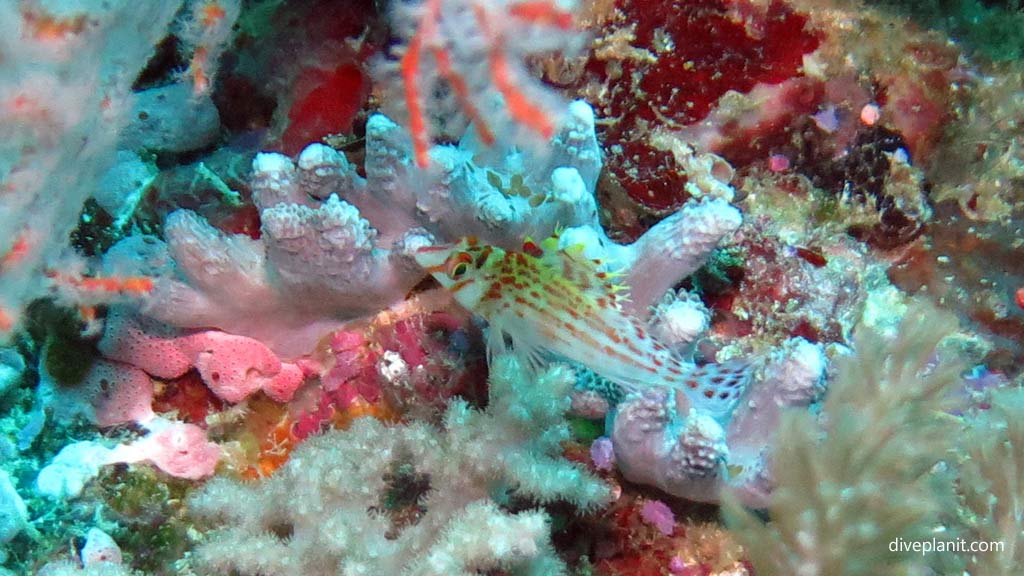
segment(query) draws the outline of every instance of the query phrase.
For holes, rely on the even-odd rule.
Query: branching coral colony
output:
[[[428,0],[421,3],[399,4],[396,10],[397,27],[406,37],[396,61],[402,94],[395,103],[402,103],[413,144],[413,159],[421,169],[429,163],[428,151],[434,123],[439,119],[454,120],[460,116],[470,121],[478,137],[487,146],[529,140],[542,143],[554,136],[564,114],[564,101],[537,81],[526,68],[526,59],[532,55],[558,53],[568,57],[580,51],[585,39],[574,23],[575,1],[562,6],[551,0],[496,1]],[[522,128],[533,135],[520,134]]]
[[[539,0],[431,0],[395,4],[393,32],[403,43],[376,65],[380,113],[367,114],[360,155],[330,139],[292,154],[246,154],[245,195],[215,177],[220,202],[254,209],[247,233],[232,233],[198,203],[176,203],[157,228],[127,227],[156,168],[148,158],[160,149],[180,160],[214,143],[221,128],[211,97],[218,55],[236,22],[247,31],[284,8],[268,3],[195,0],[139,9],[116,2],[67,7],[32,2],[0,7],[0,81],[0,128],[6,136],[0,199],[0,333],[14,334],[28,302],[46,293],[74,306],[93,332],[82,336],[51,304],[32,311],[31,335],[0,351],[0,400],[15,406],[0,439],[0,562],[45,574],[128,574],[135,567],[187,574],[583,574],[711,574],[708,549],[691,554],[698,529],[677,530],[683,500],[724,504],[726,523],[744,548],[716,570],[731,574],[823,575],[933,573],[1011,574],[1024,560],[1021,394],[1010,389],[967,403],[947,339],[957,322],[921,305],[908,306],[871,253],[821,217],[804,180],[786,179],[791,160],[780,153],[735,180],[728,162],[687,140],[695,132],[658,130],[609,100],[642,88],[586,94],[620,117],[597,119],[592,106],[541,83],[533,69],[541,55],[581,56],[586,36],[573,22],[580,5]],[[643,140],[682,174],[658,183],[687,182],[632,241],[608,223],[616,187],[639,182],[621,145],[599,145],[600,129],[605,137]],[[591,80],[663,62],[701,76],[700,63],[669,61],[677,31],[643,28],[602,37],[600,71],[587,64]],[[751,51],[774,26],[803,28],[807,19],[788,4],[689,7],[675,24],[692,25],[705,7]],[[66,238],[90,193],[117,221],[117,240],[92,263],[45,239],[47,226]],[[922,178],[870,103],[861,119],[888,148],[863,152],[923,203]],[[168,28],[181,46],[173,82],[151,90],[131,85]],[[912,554],[891,541],[970,538],[1006,543],[1003,555]],[[837,49],[809,28],[786,55],[786,76],[820,44]],[[738,123],[746,130],[784,118],[800,102]],[[605,524],[568,547],[560,545],[570,525]],[[823,131],[841,131],[832,107],[813,116]],[[473,400],[473,380],[487,358],[487,392]],[[362,55],[369,32],[336,50]],[[673,86],[658,109],[684,105]],[[614,544],[598,539],[639,522]],[[54,106],[48,91],[70,95],[67,106]],[[63,189],[66,202],[44,201],[52,188]],[[626,46],[635,32],[651,49]],[[127,110],[133,89],[144,108]],[[633,154],[636,169],[653,156]]]
[[[645,379],[615,371],[622,384],[644,383],[634,411],[632,396],[623,405],[613,436],[628,476],[685,497],[714,501],[723,482],[747,486],[755,504],[768,488],[764,469],[769,433],[782,406],[811,404],[821,393],[824,360],[821,348],[796,338],[766,360],[734,361],[720,368],[676,361],[667,349],[688,346],[696,331],[669,326],[681,317],[706,325],[706,319],[678,312],[692,304],[686,295],[662,297],[671,287],[697,269],[722,237],[740,225],[740,214],[723,197],[711,195],[689,204],[629,246],[611,241],[598,221],[593,189],[601,165],[590,107],[579,101],[570,106],[570,123],[552,142],[548,170],[525,172],[512,152],[500,166],[477,166],[472,145],[433,147],[441,174],[428,176],[414,169],[404,134],[388,119],[375,115],[368,124],[365,180],[339,153],[319,144],[308,147],[295,163],[280,155],[260,154],[254,162],[256,201],[262,212],[262,239],[225,235],[185,210],[169,216],[165,240],[129,236],[110,251],[105,262],[110,272],[143,274],[156,278],[154,291],[142,299],[141,313],[185,329],[211,326],[255,339],[288,359],[311,351],[317,339],[344,321],[400,301],[423,274],[412,256],[431,251],[426,246],[474,232],[481,248],[543,271],[539,277],[521,276],[504,285],[500,273],[486,282],[498,282],[505,301],[539,310],[518,346],[543,346],[582,361],[601,374],[596,358],[621,343],[619,355],[632,355],[654,375]],[[194,363],[182,358],[178,370],[165,366],[175,358],[164,336],[145,333],[136,322],[110,321],[100,347],[110,358],[137,366],[157,377],[176,376]],[[549,318],[568,323],[574,313],[579,319],[577,329],[551,325],[547,330],[562,330],[569,343],[563,347],[542,336]],[[651,329],[663,336],[660,343],[647,336],[645,317],[654,303],[662,306]],[[521,238],[549,236],[560,222],[562,228],[544,250]],[[209,356],[239,356],[229,344],[206,349]],[[251,378],[275,377],[278,364],[272,370],[247,369]],[[632,300],[614,297],[615,285],[630,285]],[[557,285],[578,302],[553,297]],[[199,367],[212,390],[223,388]],[[441,260],[439,277],[448,278],[445,261],[462,253]],[[570,353],[573,348],[593,353],[579,358]],[[502,328],[496,326],[491,341],[500,341]],[[130,267],[143,262],[153,265],[145,270]],[[719,181],[713,191],[731,190]]]

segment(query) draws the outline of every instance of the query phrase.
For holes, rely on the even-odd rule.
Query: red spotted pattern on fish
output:
[[[616,275],[602,270],[602,262],[584,257],[582,245],[560,248],[557,234],[539,244],[527,239],[519,252],[481,243],[474,237],[466,237],[453,244],[423,248],[416,253],[416,261],[450,291],[461,305],[486,319],[490,327],[488,342],[489,354],[514,353],[521,359],[521,364],[535,371],[550,353],[580,363],[602,377],[634,390],[656,385],[669,385],[683,390],[692,404],[718,417],[728,417],[749,381],[749,367],[744,361],[698,366],[682,361],[653,338],[640,320],[627,314],[620,305],[627,297],[625,287],[616,282]]]

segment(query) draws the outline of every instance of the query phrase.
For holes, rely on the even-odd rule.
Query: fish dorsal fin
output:
[[[543,258],[544,252],[542,245],[538,245],[533,239],[527,236],[522,245],[522,251],[526,254],[538,258]]]
[[[751,363],[745,359],[736,359],[720,363],[708,364],[696,367],[685,375],[680,386],[694,407],[704,410],[720,421],[728,418],[750,384],[753,372]]]
[[[605,262],[599,259],[593,259],[586,256],[584,243],[561,246],[558,233],[538,243],[529,238],[524,241],[523,252],[534,257],[555,276],[563,278],[569,282],[578,290],[596,300],[603,299],[616,306],[628,300],[627,287],[617,282],[622,273],[605,271]]]

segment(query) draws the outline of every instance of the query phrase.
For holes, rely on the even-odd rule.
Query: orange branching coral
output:
[[[217,61],[220,52],[230,39],[232,27],[240,11],[240,3],[236,0],[198,0],[192,4],[189,12],[181,22],[179,35],[186,47],[191,49],[192,53],[186,73],[193,85],[193,90],[196,95],[208,93],[211,89]]]
[[[153,288],[153,279],[148,277],[140,276],[112,277],[89,277],[63,273],[52,270],[47,272],[47,276],[53,280],[56,285],[85,294],[115,294],[142,295],[151,292]]]
[[[407,110],[407,126],[412,136],[415,161],[422,168],[428,164],[432,117],[444,118],[454,111],[445,110],[447,96],[451,96],[457,111],[474,125],[481,141],[489,146],[509,135],[515,126],[521,126],[546,142],[554,135],[564,103],[552,90],[547,89],[526,70],[525,59],[534,54],[574,51],[580,44],[572,12],[551,0],[525,0],[517,3],[500,0],[425,0],[421,5],[399,8],[400,28],[407,40],[398,62],[402,87],[401,99]],[[497,126],[503,120],[511,121],[509,126]]]
[[[126,299],[136,299],[151,293],[154,287],[154,282],[152,278],[144,276],[88,276],[75,272],[61,272],[53,268],[45,270],[45,275],[50,281],[50,289],[63,300],[77,306],[80,320],[85,324],[84,334],[92,334],[100,329],[101,324],[96,323],[97,315],[96,306]],[[8,330],[5,312],[0,306],[0,331]]]
[[[31,33],[34,39],[40,41],[61,41],[80,33],[86,28],[88,18],[83,14],[77,14],[71,17],[63,18],[52,15],[45,11],[37,8],[23,10],[22,14],[26,27]]]

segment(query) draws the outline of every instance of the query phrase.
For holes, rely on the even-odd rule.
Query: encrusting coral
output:
[[[473,574],[501,567],[514,573],[553,576],[566,573],[549,540],[549,520],[542,510],[508,511],[501,506],[522,498],[544,503],[563,499],[585,511],[607,501],[610,489],[580,467],[561,458],[561,443],[570,437],[564,416],[575,374],[563,364],[549,368],[535,381],[527,380],[513,357],[500,357],[492,368],[489,406],[484,410],[473,409],[463,401],[453,401],[445,414],[442,430],[421,421],[390,427],[372,418],[358,419],[348,430],[331,432],[306,440],[276,474],[253,485],[220,478],[210,481],[191,501],[192,512],[223,527],[211,533],[194,556],[199,573],[335,575],[339,574],[410,574],[448,576]]]

